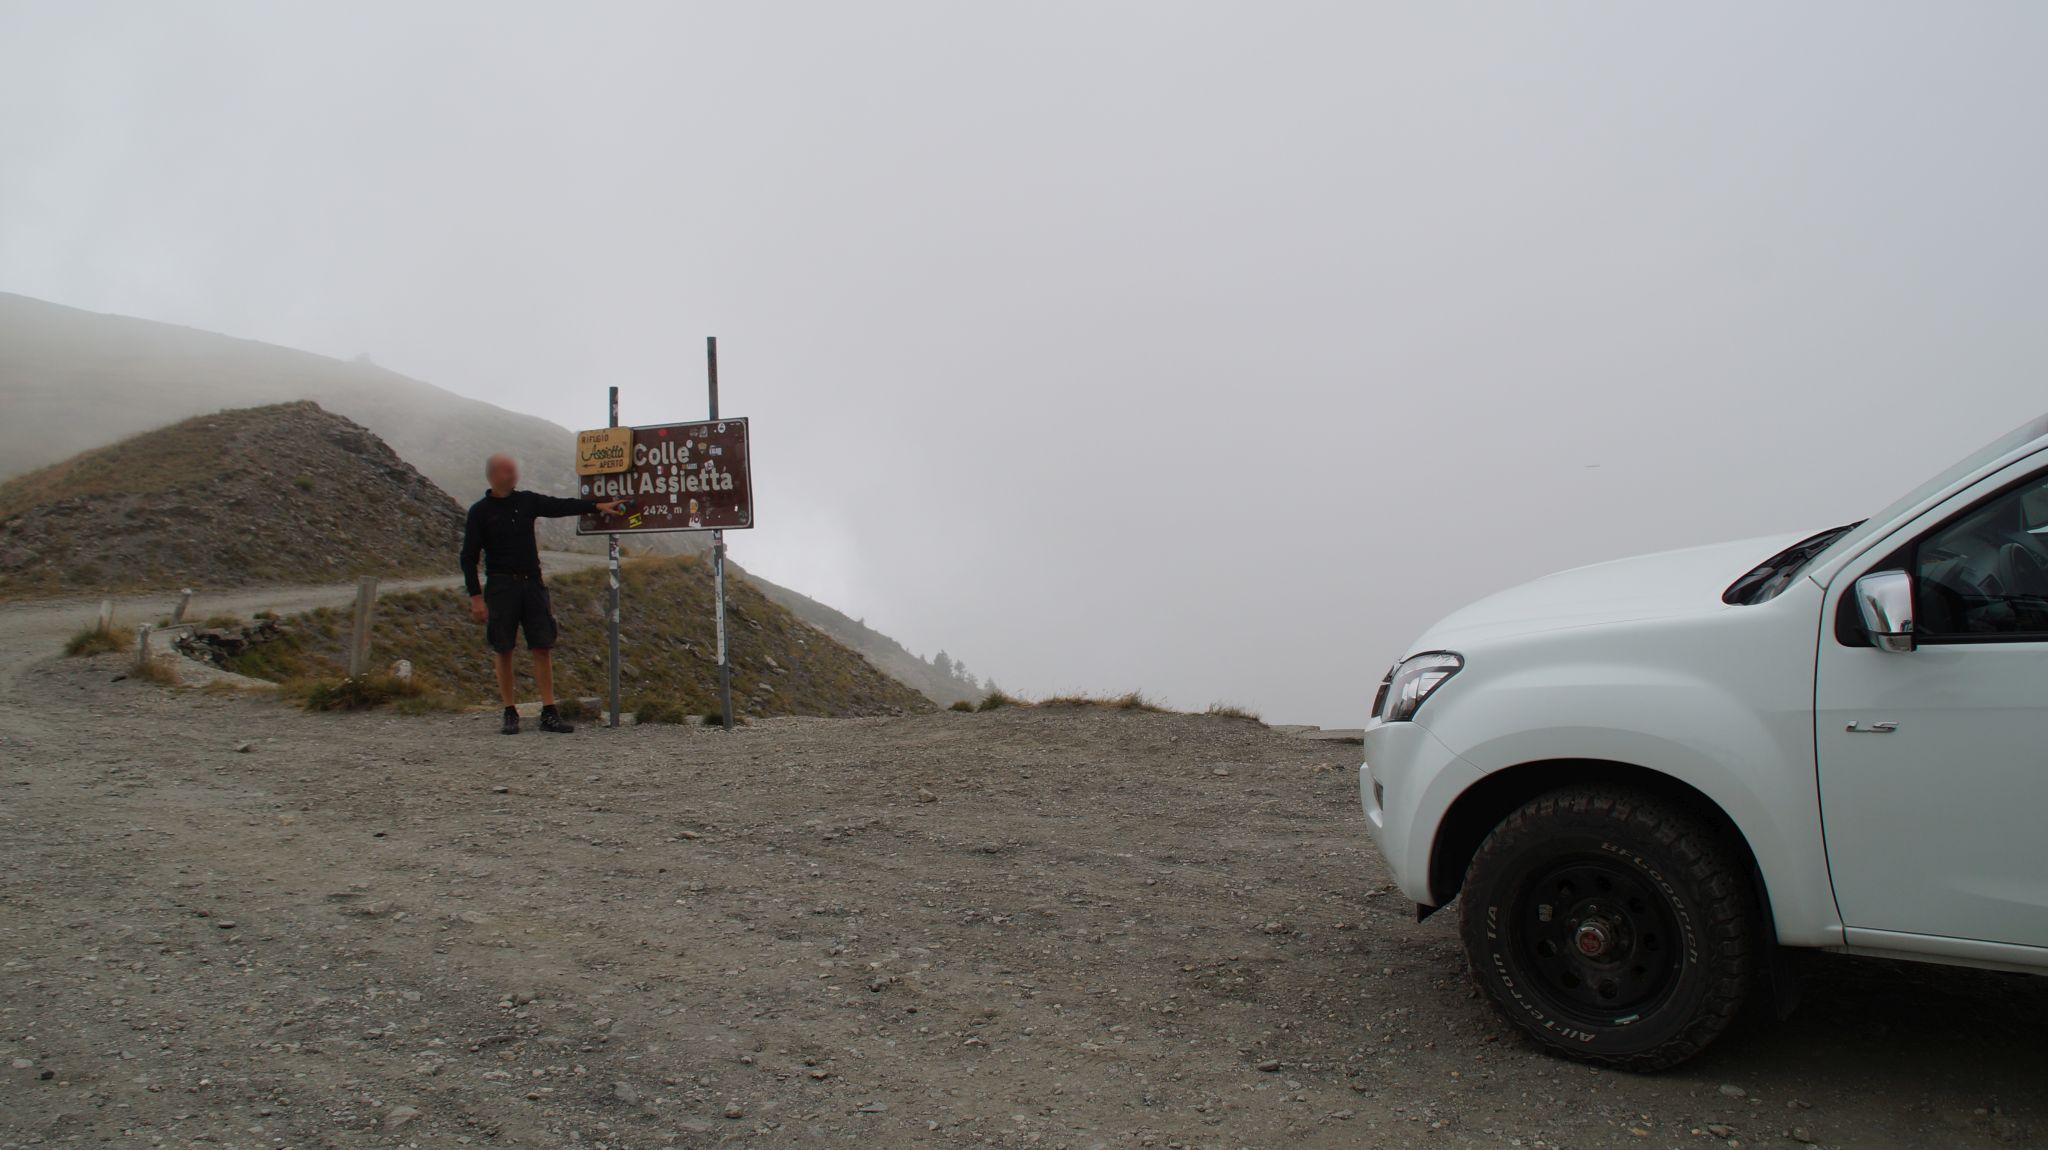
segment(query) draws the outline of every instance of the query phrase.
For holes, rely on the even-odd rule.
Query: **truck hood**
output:
[[[1563,571],[1496,593],[1458,610],[1432,626],[1411,650],[1455,649],[1492,639],[1524,636],[1550,631],[1601,626],[1731,610],[1719,597],[1730,584],[1758,564],[1806,536],[1795,534],[1755,538],[1616,560]]]

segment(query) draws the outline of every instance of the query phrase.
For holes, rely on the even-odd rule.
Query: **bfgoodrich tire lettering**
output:
[[[1736,1018],[1755,980],[1758,916],[1745,869],[1711,826],[1674,803],[1620,787],[1590,786],[1565,789],[1534,799],[1495,827],[1471,862],[1462,891],[1461,928],[1475,978],[1507,1018],[1542,1044],[1577,1059],[1640,1072],[1668,1068],[1701,1052]]]

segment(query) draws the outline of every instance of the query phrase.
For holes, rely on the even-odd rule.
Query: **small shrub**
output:
[[[129,645],[111,629],[100,629],[94,624],[79,631],[65,645],[66,656],[89,656],[123,650]]]
[[[302,492],[311,492],[315,486],[313,476],[307,474],[300,474],[293,479],[293,485]]]
[[[1210,705],[1204,713],[1209,716],[1242,721],[1263,725],[1263,720],[1257,712],[1233,703],[1219,701]]]
[[[587,706],[579,696],[558,700],[557,709],[562,718],[571,722],[595,721],[609,716],[603,706]]]
[[[417,681],[399,679],[391,675],[373,674],[336,681],[312,683],[304,689],[303,704],[307,710],[328,712],[367,710],[403,699],[418,698],[427,694]]]
[[[948,709],[953,712],[972,713],[976,710],[976,704],[970,700],[960,700],[951,704]]]
[[[1022,701],[999,689],[993,689],[980,702],[977,709],[984,712],[1021,704]]]
[[[202,621],[200,626],[210,629],[228,629],[237,628],[243,626],[243,620],[238,616],[230,614],[223,614],[209,617]]]
[[[693,713],[683,704],[670,698],[653,696],[644,696],[635,700],[627,709],[632,711],[638,724],[680,725],[690,722]]]

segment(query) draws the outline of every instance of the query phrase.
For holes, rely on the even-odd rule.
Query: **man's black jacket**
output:
[[[517,489],[503,498],[488,493],[468,510],[460,561],[467,589],[472,596],[483,593],[478,571],[478,558],[483,556],[487,573],[521,575],[537,579],[542,574],[534,527],[537,518],[575,516],[596,510],[596,504],[592,500],[554,497]]]

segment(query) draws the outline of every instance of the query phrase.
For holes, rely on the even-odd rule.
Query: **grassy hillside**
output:
[[[218,588],[273,582],[332,582],[363,574],[395,575],[446,569],[460,542],[463,513],[448,497],[365,429],[306,401],[200,417],[103,447],[0,484],[0,597],[188,586]]]
[[[930,701],[766,598],[743,580],[729,580],[729,640],[733,652],[735,713],[741,716],[802,715],[848,716],[931,710]],[[696,556],[632,560],[623,571],[622,695],[636,711],[651,699],[703,715],[717,710],[717,668],[710,563]],[[467,598],[456,590],[386,595],[379,603],[372,658],[379,667],[407,658],[425,684],[463,704],[492,702],[497,694],[481,627],[469,619]],[[562,633],[556,654],[557,692],[566,697],[606,694],[606,571],[594,569],[550,577],[549,583]],[[345,662],[347,617],[340,611],[322,611],[288,620],[291,638],[255,648],[233,665],[233,670],[279,681],[340,675]],[[519,659],[522,699],[535,698],[524,653]]]

